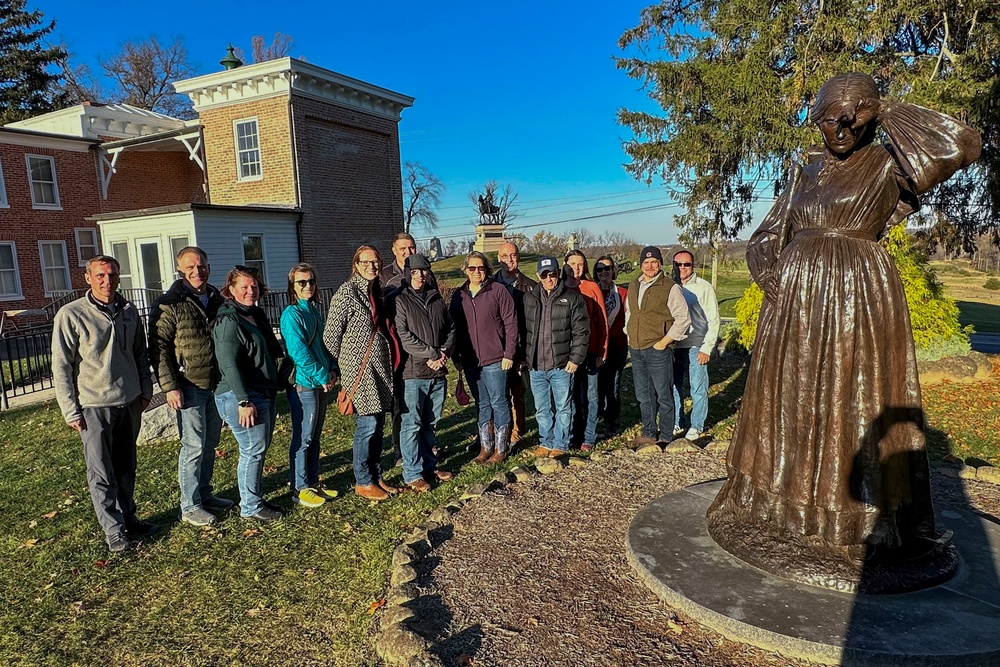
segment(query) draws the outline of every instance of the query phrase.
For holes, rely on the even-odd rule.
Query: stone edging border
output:
[[[444,667],[445,663],[431,652],[432,643],[410,628],[409,624],[418,620],[417,612],[408,605],[422,596],[416,565],[435,548],[431,534],[452,524],[452,516],[468,503],[489,492],[500,490],[511,484],[525,482],[539,475],[550,475],[567,468],[582,467],[608,460],[612,456],[654,456],[660,454],[684,454],[703,453],[715,455],[726,451],[729,441],[710,441],[703,449],[684,439],[676,439],[665,447],[653,443],[635,449],[627,442],[614,449],[596,450],[588,457],[574,456],[561,456],[557,458],[540,458],[506,472],[499,472],[490,482],[471,485],[459,498],[431,512],[426,521],[416,527],[403,538],[392,554],[389,584],[385,597],[386,602],[380,615],[376,637],[376,651],[386,664],[396,667]]]
[[[415,610],[406,606],[422,596],[415,565],[435,548],[431,536],[433,532],[452,524],[452,518],[463,506],[489,492],[503,489],[510,484],[526,482],[539,475],[550,475],[567,468],[582,467],[608,460],[612,457],[639,456],[645,457],[663,454],[696,454],[718,455],[725,453],[730,444],[728,440],[711,441],[702,448],[681,437],[662,447],[656,443],[636,448],[629,441],[613,449],[595,450],[589,457],[563,456],[556,458],[537,458],[532,462],[498,474],[490,482],[471,485],[459,498],[431,512],[427,520],[413,529],[393,551],[389,587],[385,597],[386,603],[378,621],[376,650],[385,663],[394,667],[444,667],[445,663],[431,651],[433,644],[408,627],[409,622],[419,621]],[[977,467],[965,465],[959,467],[946,465],[935,469],[939,474],[964,479],[974,479],[1000,485],[1000,468],[987,465]]]

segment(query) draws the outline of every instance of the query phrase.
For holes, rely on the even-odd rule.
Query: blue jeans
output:
[[[383,446],[383,431],[385,423],[385,413],[381,412],[374,415],[357,415],[353,443],[353,466],[356,486],[367,486],[378,483],[382,475],[380,460]]]
[[[507,395],[507,371],[501,370],[501,361],[483,367],[465,367],[465,373],[471,393],[477,405],[478,413],[478,424],[482,425],[492,421],[496,429],[511,423],[511,410]]]
[[[621,409],[621,379],[623,370],[626,364],[628,351],[627,347],[609,347],[607,362],[599,370],[599,380],[598,378],[600,412],[609,430],[618,429]]]
[[[213,391],[199,388],[193,385],[185,385],[180,388],[183,403],[181,410],[175,412],[180,440],[180,449],[178,463],[178,478],[180,490],[180,507],[182,514],[201,507],[203,503],[214,495],[211,483],[215,464],[215,451],[220,439],[222,423]]]
[[[403,400],[400,431],[400,442],[403,465],[403,481],[408,484],[418,481],[425,473],[433,472],[436,466],[436,458],[433,452],[436,425],[441,415],[446,393],[447,382],[445,378],[435,379],[408,379],[404,380]]]
[[[674,366],[675,427],[692,428],[699,432],[704,431],[708,408],[708,393],[709,385],[708,364],[702,365],[697,362],[699,348],[680,348],[675,351]],[[683,413],[683,400],[685,375],[688,379],[692,404],[692,409],[690,417],[686,419]]]
[[[287,391],[292,427],[289,454],[289,469],[291,490],[295,491],[317,486],[319,481],[320,440],[330,395],[321,388],[302,388],[294,387]]]
[[[569,448],[570,433],[573,417],[572,395],[574,376],[561,368],[544,371],[530,370],[530,383],[536,409],[536,417],[541,447],[566,452]]]
[[[239,422],[239,402],[234,392],[230,391],[215,396],[221,418],[229,425],[238,444],[240,453],[237,472],[240,501],[241,516],[248,517],[255,515],[264,508],[262,476],[265,456],[273,434],[275,415],[274,399],[256,392],[249,392],[249,399],[256,408],[257,414],[254,427],[242,427]]]
[[[674,350],[669,347],[661,351],[651,347],[642,350],[630,348],[636,397],[639,401],[642,425],[642,437],[660,439],[661,433],[670,438],[675,415],[673,392],[673,364]]]
[[[576,444],[595,444],[597,435],[598,409],[599,405],[598,382],[599,369],[596,365],[596,354],[587,354],[584,362],[574,374],[573,403],[574,418],[573,427],[573,438]]]

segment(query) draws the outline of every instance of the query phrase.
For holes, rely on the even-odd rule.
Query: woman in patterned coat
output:
[[[393,360],[392,349],[394,338],[384,304],[378,279],[381,261],[378,251],[373,246],[361,245],[354,254],[352,275],[338,290],[332,299],[323,337],[324,343],[339,367],[342,388],[352,395],[356,418],[353,448],[353,462],[356,494],[371,500],[382,501],[399,490],[383,481],[380,461],[383,444],[383,430],[386,412],[391,409],[393,400]]]

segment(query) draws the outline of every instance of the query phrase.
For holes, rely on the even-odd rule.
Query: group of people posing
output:
[[[221,290],[209,285],[209,257],[199,247],[185,247],[176,256],[179,279],[152,305],[146,336],[136,307],[118,294],[119,264],[112,256],[96,256],[86,264],[87,295],[57,311],[53,333],[52,366],[58,401],[66,422],[82,436],[91,499],[111,552],[131,549],[131,538],[151,534],[157,525],[137,518],[135,505],[136,443],[142,413],[151,399],[154,377],[176,417],[180,438],[178,469],[181,521],[198,526],[208,526],[235,503],[213,493],[212,478],[222,424],[229,426],[239,446],[238,479],[240,516],[264,522],[280,519],[283,509],[264,499],[262,474],[274,430],[276,394],[286,391],[292,423],[288,468],[293,503],[316,508],[338,494],[319,480],[320,439],[332,393],[342,414],[354,416],[353,469],[356,495],[378,502],[402,490],[386,482],[381,464],[386,417],[390,415],[406,488],[421,493],[454,474],[437,468],[435,430],[447,393],[447,368],[450,360],[475,402],[477,411],[476,464],[500,464],[526,434],[526,387],[533,394],[539,437],[535,456],[559,456],[575,446],[586,452],[596,444],[598,419],[603,418],[607,436],[620,431],[622,373],[630,354],[642,421],[640,445],[677,437],[700,438],[707,417],[708,363],[719,329],[718,303],[711,285],[694,275],[692,252],[674,253],[672,276],[664,272],[660,248],[647,246],[641,253],[641,275],[626,288],[616,285],[617,263],[607,255],[594,262],[594,279],[584,253],[570,250],[562,263],[550,255],[537,260],[534,279],[522,272],[518,247],[509,241],[500,248],[496,273],[484,253],[470,252],[461,268],[467,280],[445,300],[427,258],[417,254],[413,237],[401,233],[392,242],[393,259],[385,266],[377,248],[362,244],[353,255],[350,278],[333,294],[325,319],[320,306],[318,276],[309,264],[295,264],[287,274],[288,303],[278,322],[281,343],[259,301],[267,289],[256,269],[238,265],[228,272]],[[681,409],[686,379],[693,400],[690,416]]]

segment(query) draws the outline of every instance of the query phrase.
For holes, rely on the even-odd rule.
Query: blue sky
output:
[[[258,2],[178,2],[156,6],[133,5],[114,13],[119,21],[79,0],[29,0],[29,4],[57,22],[54,38],[65,41],[78,61],[94,65],[97,56],[112,53],[120,42],[155,34],[163,38],[181,36],[199,74],[217,71],[228,41],[249,51],[250,36],[286,33],[296,40],[291,54],[332,70],[416,97],[415,106],[403,112],[400,128],[402,159],[420,161],[446,184],[438,236],[470,233],[474,213],[466,195],[488,179],[511,184],[519,196],[521,216],[511,228],[673,203],[662,182],[648,187],[626,174],[621,141],[628,133],[614,121],[617,108],[650,106],[634,82],[613,66],[620,34],[638,22],[640,10],[652,0],[613,0],[581,2],[511,0],[505,4],[446,1],[432,2]],[[642,243],[668,243],[677,240],[672,216],[681,209],[674,207],[526,229],[528,236],[542,228],[558,233],[583,226],[597,234],[607,230],[622,231]]]

